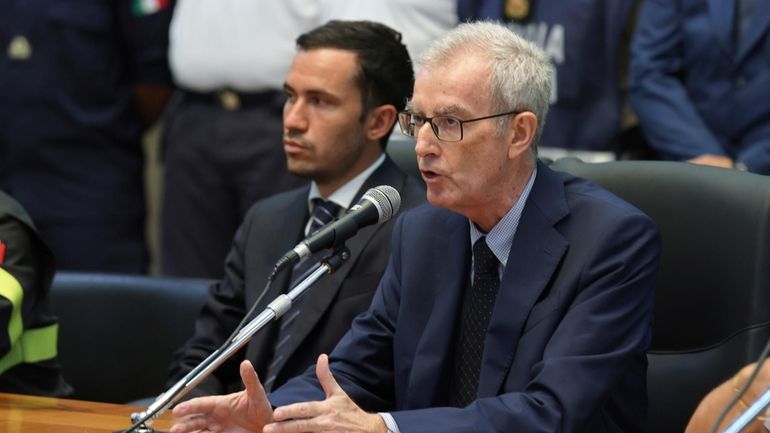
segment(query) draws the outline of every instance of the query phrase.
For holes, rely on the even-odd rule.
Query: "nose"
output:
[[[308,119],[305,110],[305,105],[302,101],[296,100],[298,101],[287,101],[284,106],[283,117],[284,128],[291,131],[306,131],[309,125]]]
[[[440,149],[437,142],[438,141],[429,123],[425,122],[420,128],[415,131],[415,152],[419,158],[423,158],[429,155],[438,153]]]

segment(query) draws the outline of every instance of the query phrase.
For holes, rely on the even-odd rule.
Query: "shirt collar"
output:
[[[522,193],[512,207],[506,214],[488,233],[484,233],[476,227],[474,223],[469,220],[471,246],[480,238],[486,235],[486,243],[504,268],[506,265],[514,237],[527,199],[532,189],[537,172],[536,167],[531,176]]]
[[[369,177],[376,169],[380,167],[385,160],[384,152],[376,161],[365,170],[336,190],[328,197],[322,197],[315,182],[312,181],[308,198],[308,205],[309,213],[312,214],[313,210],[312,200],[316,198],[320,198],[331,201],[335,203],[345,210],[351,207],[358,192]]]

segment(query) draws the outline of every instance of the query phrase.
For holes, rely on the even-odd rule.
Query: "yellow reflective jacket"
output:
[[[16,201],[0,191],[0,392],[8,392],[55,396],[65,396],[71,393],[71,389],[61,378],[57,358],[57,341],[58,327],[57,322],[48,305],[48,294],[54,271],[54,261],[52,253],[38,235],[28,215]]]

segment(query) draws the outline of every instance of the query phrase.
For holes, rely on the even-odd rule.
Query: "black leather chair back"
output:
[[[399,132],[395,132],[391,136],[387,145],[386,151],[389,156],[403,172],[414,177],[420,182],[424,182],[420,174],[416,158],[415,149],[415,139],[404,135]]]
[[[123,403],[159,394],[165,390],[168,369],[173,354],[193,333],[195,319],[207,296],[208,280],[101,274],[60,272],[55,275],[51,291],[52,307],[59,319],[59,359],[62,365],[62,374],[75,390],[73,398],[106,402]]]
[[[554,161],[552,168],[590,179],[631,203],[652,217],[660,228],[662,239],[661,267],[657,284],[652,346],[648,354],[649,433],[681,433],[699,401],[714,387],[728,378],[742,366],[754,360],[770,336],[770,177],[736,171],[676,162],[648,161],[624,161],[596,164],[588,164],[572,159]]]

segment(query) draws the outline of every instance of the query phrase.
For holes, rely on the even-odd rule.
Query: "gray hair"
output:
[[[502,25],[481,21],[461,24],[430,45],[423,54],[419,66],[428,68],[444,66],[457,59],[459,53],[481,54],[489,59],[489,81],[491,100],[491,108],[495,113],[515,110],[530,111],[535,114],[538,120],[538,127],[532,143],[532,153],[536,156],[536,147],[539,140],[548,110],[551,92],[553,69],[545,53],[533,43],[527,41]],[[506,130],[507,118],[500,118],[497,125],[497,134],[501,134]]]

